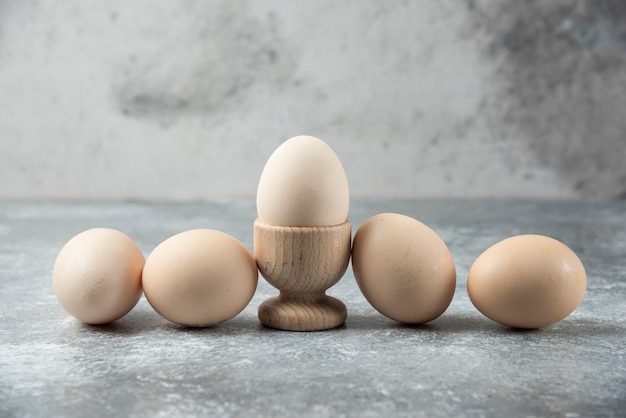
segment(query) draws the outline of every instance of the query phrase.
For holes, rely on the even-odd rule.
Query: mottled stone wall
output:
[[[276,146],[293,135],[310,134],[326,140],[338,153],[347,170],[353,196],[382,197],[446,196],[471,197],[626,197],[626,2],[618,1],[361,1],[164,1],[34,1],[0,0],[0,198],[47,198],[202,199],[253,195],[265,160]]]

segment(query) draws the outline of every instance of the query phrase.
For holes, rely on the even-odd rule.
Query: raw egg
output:
[[[269,158],[260,177],[257,193],[257,208],[259,220],[266,224],[281,226],[334,226],[346,222],[349,206],[349,190],[346,174],[339,158],[325,142],[312,136],[297,136],[288,140],[278,147]]]
[[[256,289],[258,272],[255,260],[250,251],[239,241],[226,233],[209,229],[197,229],[179,233],[165,240],[154,249],[146,261],[143,273],[143,287],[146,298],[152,307],[162,316],[172,322],[189,326],[209,326],[232,318],[242,311],[250,301]]]
[[[580,258],[568,247],[559,241],[549,237],[538,235],[522,235],[509,238],[495,244],[480,255],[470,269],[467,281],[467,287],[470,299],[478,310],[492,320],[511,327],[533,329],[547,326],[563,319],[573,312],[582,300],[586,287],[586,273]]]
[[[142,295],[141,278],[144,261],[143,253],[131,238],[117,230],[104,228],[95,228],[80,233],[67,242],[58,255],[53,270],[53,284],[56,295],[63,308],[80,321],[91,324],[105,324],[116,320],[127,314],[136,304]]]
[[[382,314],[398,322],[415,324],[428,322],[438,317],[447,309],[454,295],[456,282],[456,272],[453,258],[443,240],[431,229],[422,223],[408,216],[392,213],[385,213],[371,217],[360,226],[354,238],[352,252],[352,266],[357,283],[363,294],[372,306]]]

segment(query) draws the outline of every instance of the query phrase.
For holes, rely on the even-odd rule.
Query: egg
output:
[[[112,322],[127,314],[136,304],[142,295],[141,278],[144,261],[143,253],[131,238],[117,230],[105,228],[95,228],[80,233],[66,243],[57,256],[53,270],[53,285],[55,293],[60,303],[65,310],[80,321],[90,324],[103,324]]]
[[[257,191],[257,208],[259,220],[264,223],[279,226],[332,226],[344,223],[347,218],[349,206],[349,189],[346,174],[339,158],[325,142],[312,136],[297,136],[288,140],[278,147],[269,158],[261,174]]]
[[[438,317],[447,309],[454,295],[456,283],[456,270],[452,256],[445,243],[432,229],[411,217],[394,213],[382,213],[367,219],[358,229],[353,240],[352,257],[352,266],[358,286],[369,303],[382,314],[389,318],[402,323],[416,324],[428,322]]]
[[[246,307],[254,295],[257,284],[258,272],[255,260],[250,251],[238,240],[223,232],[210,229],[196,229],[179,233],[165,240],[154,249],[146,261],[143,273],[143,283],[144,293],[150,305],[162,316],[172,322],[189,326],[209,326],[233,318]]]
[[[547,326],[563,319],[573,312],[582,300],[586,287],[586,273],[582,262],[572,250],[556,239],[539,235],[522,235],[509,238],[495,244],[482,253],[475,261],[470,269],[467,281],[467,287],[470,299],[478,310],[492,320],[511,327],[533,329]]]

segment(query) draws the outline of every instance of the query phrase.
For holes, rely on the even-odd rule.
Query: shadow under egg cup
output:
[[[277,329],[295,331],[311,331],[331,329],[343,325],[347,316],[346,306],[340,300],[326,295],[325,291],[337,283],[345,273],[350,259],[351,249],[351,224],[349,220],[339,225],[324,227],[295,227],[277,226],[266,224],[257,219],[254,224],[254,253],[259,270],[265,279],[280,291],[279,295],[266,300],[260,306],[258,312],[259,320],[266,326]]]

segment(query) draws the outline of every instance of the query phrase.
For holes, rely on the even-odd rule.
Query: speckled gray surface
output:
[[[448,243],[457,264],[458,282],[454,301],[441,318],[419,327],[402,326],[381,316],[368,305],[356,286],[351,270],[330,292],[348,305],[348,323],[336,330],[312,333],[293,333],[264,329],[257,321],[256,310],[261,301],[276,292],[261,279],[253,302],[234,320],[208,329],[188,329],[168,323],[151,310],[144,298],[130,314],[113,324],[99,327],[82,325],[65,313],[55,299],[50,275],[57,252],[71,236],[95,225],[119,228],[134,238],[146,254],[166,237],[183,230],[200,227],[218,228],[233,235],[252,248],[253,200],[186,204],[106,203],[69,204],[53,203],[0,203],[0,416],[92,416],[465,416],[624,416],[626,409],[626,202],[539,202],[434,200],[428,201],[361,201],[353,203],[350,216],[355,228],[368,216],[387,210],[409,214],[430,225]],[[503,327],[481,316],[472,306],[465,290],[465,277],[472,262],[487,246],[510,235],[529,232],[542,233],[562,240],[578,253],[588,270],[588,291],[580,307],[568,318],[543,330],[522,332]]]

